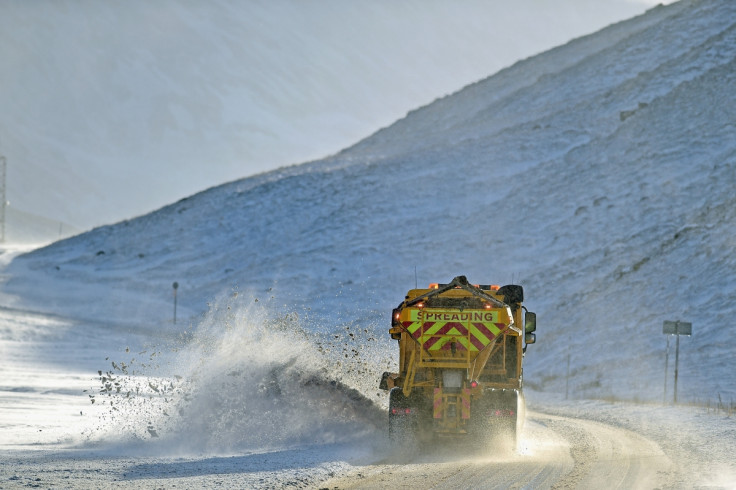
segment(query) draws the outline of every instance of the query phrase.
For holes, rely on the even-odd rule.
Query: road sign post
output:
[[[676,342],[675,369],[674,382],[674,404],[677,404],[677,389],[679,365],[679,345],[680,335],[692,336],[692,324],[688,322],[674,321],[663,321],[663,334],[670,335],[677,335]],[[666,377],[665,379],[665,395],[666,393]]]

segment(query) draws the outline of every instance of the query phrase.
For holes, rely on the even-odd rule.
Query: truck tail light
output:
[[[412,413],[412,409],[407,407],[408,408],[392,408],[390,412],[394,415],[409,415]]]

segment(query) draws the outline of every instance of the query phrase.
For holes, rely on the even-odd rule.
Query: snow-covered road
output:
[[[488,454],[478,456],[461,447],[447,448],[429,452],[404,465],[375,465],[357,469],[347,475],[325,482],[326,488],[429,488],[442,489],[465,488],[548,488],[552,487],[579,488],[676,488],[677,477],[674,465],[656,443],[632,431],[588,420],[534,413],[529,413],[525,435],[518,453],[510,453],[495,449]]]
[[[127,488],[284,488],[410,488],[736,488],[736,418],[695,407],[628,404],[586,400],[566,400],[554,394],[529,392],[527,419],[517,453],[499,449],[483,456],[450,446],[408,457],[396,457],[387,449],[380,423],[371,422],[364,407],[354,407],[356,432],[370,430],[364,437],[333,436],[333,440],[310,444],[290,433],[277,446],[243,449],[182,448],[181,441],[191,440],[181,428],[175,438],[129,437],[114,432],[137,423],[145,426],[154,414],[157,398],[148,395],[149,410],[130,411],[126,424],[113,423],[110,405],[90,404],[90,396],[99,378],[97,367],[121,344],[120,332],[108,329],[90,329],[82,322],[4,308],[0,313],[0,380],[0,427],[0,487]],[[134,334],[126,333],[125,342],[135,351],[153,339],[139,334],[140,347]],[[202,418],[221,416],[229,411],[200,412]],[[310,388],[302,387],[305,400],[316,395]],[[361,405],[372,402],[356,397],[346,402]],[[304,409],[324,410],[313,402]]]
[[[296,447],[259,453],[222,456],[163,457],[143,447],[99,447],[63,448],[45,447],[45,451],[3,451],[0,455],[0,482],[3,488],[26,487],[102,488],[212,488],[222,486],[232,488],[623,488],[736,488],[734,463],[727,461],[733,453],[721,453],[724,447],[717,442],[712,448],[706,437],[695,439],[680,435],[667,436],[665,426],[652,426],[644,433],[597,421],[532,412],[528,414],[527,426],[520,450],[516,455],[503,452],[479,457],[457,448],[447,448],[422,454],[400,464],[390,460],[384,448],[354,443]],[[637,412],[641,407],[601,405],[601,410],[591,412],[595,416],[620,414],[619,424],[628,412]],[[734,421],[711,415],[709,422],[733,430]],[[691,410],[681,410],[682,421],[699,417]],[[670,441],[649,438],[654,432]]]

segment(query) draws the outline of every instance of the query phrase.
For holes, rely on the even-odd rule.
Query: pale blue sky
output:
[[[217,0],[205,3],[172,0],[119,2],[10,0],[0,4],[0,108],[0,153],[8,158],[8,197],[13,208],[84,229],[145,213],[208,187],[282,166],[317,159],[336,152],[403,117],[407,112],[464,87],[522,59],[641,13],[656,3],[652,0],[419,0],[313,1],[292,0],[240,2]]]

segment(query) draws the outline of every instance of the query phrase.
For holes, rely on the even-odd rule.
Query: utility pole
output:
[[[0,243],[4,243],[5,239],[6,207],[7,203],[6,196],[6,158],[0,154]]]
[[[668,335],[667,340],[667,341],[665,361],[664,384],[663,404],[666,405],[667,393],[667,380],[668,366],[669,352],[670,342],[670,338]]]
[[[677,404],[677,389],[678,379],[679,357],[679,348],[680,336],[678,333],[676,336],[676,356],[675,363],[674,386],[674,404]]]
[[[566,381],[566,387],[565,400],[569,399],[568,398],[569,388],[570,367],[570,355],[568,352],[567,358],[567,362]]]

